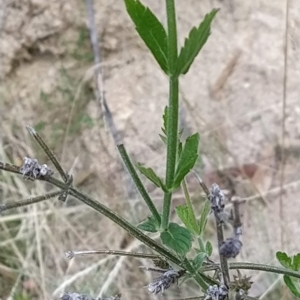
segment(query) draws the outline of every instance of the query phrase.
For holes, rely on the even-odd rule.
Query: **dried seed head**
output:
[[[53,174],[53,171],[49,169],[47,165],[46,164],[40,165],[37,160],[38,159],[33,159],[28,157],[24,157],[23,160],[23,164],[20,169],[20,171],[24,176],[28,176],[33,178],[34,179],[41,177],[44,177],[49,176]]]
[[[239,239],[239,235],[237,235],[232,238],[229,238],[225,240],[227,241],[223,241],[220,247],[220,254],[227,258],[235,258],[239,253],[243,244],[242,243]]]
[[[44,164],[40,166],[40,175],[43,176],[47,176],[49,174],[49,170],[50,170],[46,164]]]
[[[178,272],[172,269],[167,270],[165,273],[157,278],[152,282],[148,285],[148,291],[156,295],[157,294],[162,293],[172,285],[170,284],[173,284],[179,280],[177,279],[181,276],[180,272]]]
[[[244,277],[238,269],[237,271],[237,275],[233,275],[233,279],[234,279],[230,284],[230,288],[235,291],[241,296],[245,294],[247,295],[248,293],[248,291],[251,287],[253,283],[251,280],[251,276],[247,277],[246,274]]]
[[[69,251],[65,252],[65,254],[66,258],[71,259],[75,257],[73,256],[75,256],[73,251]]]
[[[223,212],[225,205],[225,196],[223,192],[221,190],[218,185],[214,183],[211,187],[210,190],[209,199],[211,203],[211,208],[217,216]]]
[[[204,300],[225,300],[228,294],[228,290],[226,286],[224,285],[216,286],[218,285],[209,286],[209,287],[207,291],[206,296]]]

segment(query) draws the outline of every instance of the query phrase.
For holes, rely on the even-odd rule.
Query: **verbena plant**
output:
[[[120,155],[137,188],[149,209],[150,215],[147,220],[136,226],[130,223],[101,203],[72,186],[72,176],[65,172],[53,153],[34,129],[29,126],[27,128],[48,156],[61,176],[62,181],[53,177],[53,172],[45,165],[41,165],[34,159],[25,157],[22,168],[0,161],[0,169],[19,174],[28,179],[46,181],[59,188],[55,192],[22,201],[2,204],[0,208],[0,212],[10,209],[43,201],[50,198],[57,197],[64,202],[69,194],[78,199],[113,221],[144,244],[153,250],[157,254],[129,253],[118,251],[69,251],[66,256],[70,258],[80,254],[101,253],[116,255],[127,255],[152,259],[156,266],[160,266],[161,275],[148,285],[149,292],[156,294],[163,292],[180,279],[184,281],[188,279],[194,279],[199,286],[199,298],[208,299],[255,299],[247,295],[252,283],[249,277],[243,276],[240,270],[247,269],[284,274],[284,281],[294,295],[300,298],[300,253],[292,257],[282,252],[277,252],[276,256],[283,267],[248,263],[228,263],[228,258],[234,258],[240,251],[242,244],[239,239],[242,225],[239,214],[239,201],[233,202],[232,214],[228,217],[224,211],[225,196],[217,185],[207,188],[204,182],[196,175],[206,195],[207,199],[199,217],[195,213],[186,183],[186,177],[193,169],[197,161],[199,153],[199,134],[195,133],[184,141],[180,140],[183,129],[178,127],[179,111],[179,78],[188,72],[194,60],[208,39],[211,29],[211,24],[219,9],[214,9],[208,13],[198,27],[192,28],[182,47],[178,52],[175,5],[174,0],[166,0],[167,24],[167,31],[154,14],[138,0],[124,0],[128,13],[135,25],[136,30],[147,46],[161,69],[169,79],[169,101],[163,113],[163,125],[160,137],[167,149],[166,170],[165,178],[161,178],[149,167],[132,163],[122,142],[117,145]],[[215,215],[218,245],[219,261],[213,261],[210,257],[213,250],[211,241],[204,241],[203,234],[210,211]],[[164,192],[163,204],[161,212],[155,205],[139,177],[137,170]],[[170,221],[170,216],[173,192],[181,188],[184,192],[186,204],[175,208],[177,214],[183,224]],[[231,222],[233,229],[233,234],[229,239],[224,239],[223,226],[225,222]],[[160,243],[154,240],[143,232],[155,233],[160,232]],[[61,299],[75,299],[74,294],[65,293]],[[237,269],[237,275],[229,274],[232,269]]]

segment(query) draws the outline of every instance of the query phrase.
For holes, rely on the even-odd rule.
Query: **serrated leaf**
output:
[[[285,283],[291,291],[296,297],[300,297],[300,281],[299,279],[290,277],[291,276],[284,275],[284,281]]]
[[[190,250],[192,242],[192,236],[189,230],[175,223],[170,223],[167,231],[162,232],[161,235],[161,242],[169,248],[175,251],[175,253],[181,256],[185,256],[188,251]]]
[[[156,232],[158,232],[159,228],[159,227],[154,217],[152,216],[150,216],[144,221],[137,225],[137,229],[138,228],[143,231],[155,233]]]
[[[300,271],[300,253],[296,254],[293,258],[293,269],[296,271]]]
[[[215,16],[219,9],[214,9],[206,15],[204,19],[201,23],[198,28],[194,27],[190,30],[189,37],[185,39],[184,46],[181,48],[179,56],[177,61],[176,72],[177,75],[186,74],[194,60],[206,42],[210,34],[211,24]]]
[[[124,0],[126,7],[127,11],[135,25],[138,33],[152,53],[158,63],[163,71],[168,75],[168,62],[167,55],[168,51],[167,44],[167,34],[162,24],[161,23],[149,8],[145,7],[139,0]]]
[[[187,138],[182,150],[175,173],[175,177],[173,185],[173,189],[177,189],[180,185],[183,179],[189,172],[194,166],[198,157],[198,153],[199,135],[198,133],[195,134]]]
[[[208,256],[211,256],[213,251],[213,247],[210,241],[207,241],[205,247],[205,251]]]
[[[136,164],[137,169],[152,182],[158,187],[162,188],[163,190],[163,191],[167,192],[167,190],[164,184],[161,179],[157,176],[153,170],[154,169],[144,167],[142,164],[138,163],[139,164]]]
[[[177,206],[175,209],[178,216],[187,228],[192,232],[197,233],[198,229],[197,223],[196,223],[192,213],[187,205],[180,205],[182,206]]]
[[[205,228],[207,222],[207,218],[209,214],[211,209],[210,204],[211,203],[207,200],[206,200],[203,208],[201,214],[199,222],[199,234],[200,236],[203,232]]]
[[[280,252],[279,250],[276,254],[276,257],[277,259],[283,267],[290,269],[292,269],[292,259],[284,252]]]

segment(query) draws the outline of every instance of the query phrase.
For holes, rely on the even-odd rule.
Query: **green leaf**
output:
[[[205,252],[201,252],[197,254],[193,261],[193,264],[195,271],[198,271],[201,267],[204,261],[207,256],[207,254]]]
[[[177,167],[175,173],[175,177],[173,187],[173,189],[177,189],[180,185],[183,179],[189,172],[194,166],[198,157],[198,153],[199,135],[198,133],[195,134],[187,138],[181,153]]]
[[[170,223],[168,228],[169,229],[161,233],[161,240],[164,245],[173,250],[179,255],[181,256],[185,256],[188,251],[190,250],[192,242],[192,236],[189,230],[175,223]]]
[[[167,190],[164,184],[161,179],[157,176],[153,170],[154,169],[144,167],[142,164],[138,163],[139,164],[136,164],[137,169],[144,175],[152,182],[158,187],[162,188],[163,190],[163,191],[167,192]]]
[[[125,0],[125,3],[127,11],[135,25],[138,33],[152,53],[158,63],[163,71],[167,74],[168,73],[167,44],[167,34],[162,24],[152,12],[149,8],[145,7],[139,0]]]
[[[300,297],[300,281],[299,279],[290,277],[286,275],[284,275],[284,281],[285,283],[291,291],[296,297]]]
[[[277,259],[283,267],[290,269],[292,269],[292,259],[284,252],[280,252],[279,250],[276,254],[276,257]]]
[[[158,232],[159,228],[159,226],[156,221],[154,217],[152,216],[150,216],[144,221],[137,225],[137,229],[138,228],[143,231],[155,233],[156,232]]]
[[[212,255],[213,247],[210,241],[207,241],[205,247],[205,251],[208,256],[211,256]]]
[[[201,23],[198,28],[194,27],[190,30],[189,37],[185,39],[184,45],[181,49],[177,62],[176,73],[178,75],[187,73],[191,65],[198,54],[206,42],[210,34],[211,24],[215,16],[219,9],[213,9],[210,13],[206,15],[204,19]]]
[[[180,205],[182,206],[177,206],[175,209],[178,216],[184,224],[191,232],[196,233],[197,233],[198,229],[198,225],[197,224],[194,220],[193,213],[192,213],[187,205]]]
[[[166,106],[164,110],[163,119],[163,127],[162,129],[165,134],[166,134],[166,133],[168,130],[168,106]]]
[[[300,253],[299,253],[293,257],[293,269],[296,271],[300,271]]]
[[[164,136],[160,134],[159,135],[165,145],[167,145],[167,138]]]
[[[203,232],[205,228],[207,222],[207,218],[209,214],[211,209],[210,204],[211,203],[207,200],[206,200],[203,208],[201,214],[199,222],[199,234],[200,236]]]

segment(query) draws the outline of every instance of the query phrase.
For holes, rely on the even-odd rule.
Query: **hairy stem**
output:
[[[240,262],[236,263],[229,263],[229,269],[242,269],[251,270],[262,271],[279,274],[285,275],[293,277],[298,278],[300,279],[300,272],[295,271],[287,269],[280,267],[272,266],[263,264],[249,263]],[[216,270],[220,268],[220,264],[212,264],[214,265],[205,266],[200,268],[200,272],[204,272],[209,271]]]
[[[117,250],[84,250],[80,251],[76,250],[78,251],[69,251],[65,253],[67,258],[71,259],[76,256],[94,255],[96,254],[105,255],[126,256],[138,258],[152,259],[152,260],[156,259],[160,259],[164,260],[164,258],[153,254],[142,253],[130,252],[123,251]]]
[[[15,201],[2,204],[0,204],[0,213],[7,210],[12,209],[19,207],[25,206],[36,203],[44,201],[55,197],[62,194],[62,191],[57,191],[35,197],[31,197],[25,200],[19,201]]]
[[[178,53],[177,52],[177,40],[176,17],[174,0],[166,0],[166,6],[168,30],[168,55],[169,77],[169,98],[168,115],[167,138],[167,150],[166,173],[166,185],[167,189],[171,190],[174,180],[176,163],[178,140],[178,121],[179,99],[179,81],[177,76],[172,76],[175,72]],[[164,230],[168,229],[172,196],[172,192],[166,192],[164,195],[162,222],[162,229]]]
[[[178,78],[170,78],[170,85],[169,108],[168,115],[167,138],[167,152],[166,175],[166,185],[167,189],[171,190],[173,184],[175,173],[176,162],[178,141],[178,94],[179,91],[178,86]],[[164,194],[164,200],[162,222],[162,229],[166,229],[168,228],[170,212],[171,202],[172,196],[172,192],[168,192]]]
[[[152,200],[147,192],[138,175],[128,155],[123,143],[119,143],[117,146],[118,149],[121,157],[132,179],[133,180],[136,187],[145,201],[146,204],[151,212],[157,223],[160,227],[161,222],[161,218]]]
[[[175,72],[178,53],[177,46],[177,37],[176,18],[175,5],[174,0],[166,0],[167,23],[168,29],[168,61],[170,73],[171,77]]]

